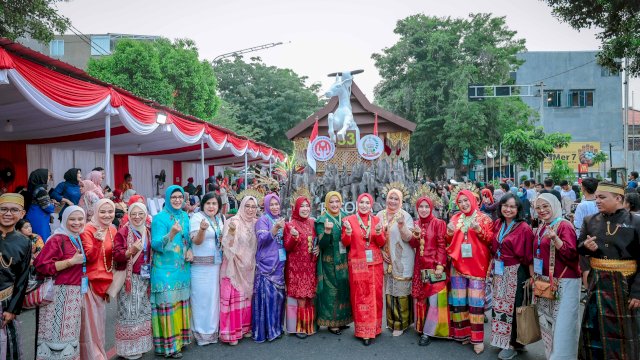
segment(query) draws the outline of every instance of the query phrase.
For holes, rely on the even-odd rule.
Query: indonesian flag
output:
[[[316,161],[312,154],[313,149],[312,148],[312,142],[317,138],[318,134],[318,118],[316,117],[313,129],[309,139],[309,144],[307,148],[306,156],[307,162],[309,166],[314,172],[315,174],[316,170]]]

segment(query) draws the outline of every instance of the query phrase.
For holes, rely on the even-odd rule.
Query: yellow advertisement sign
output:
[[[589,172],[599,171],[596,165],[594,168],[592,158],[600,151],[601,147],[599,142],[571,142],[567,147],[561,148],[556,148],[553,153],[547,155],[543,165],[545,173],[546,172],[550,171],[553,160],[566,160],[571,168],[576,172],[578,172],[581,163],[583,168],[585,165],[589,166]]]

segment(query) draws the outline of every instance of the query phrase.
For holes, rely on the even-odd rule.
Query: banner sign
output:
[[[553,153],[547,155],[543,165],[545,171],[550,172],[553,160],[566,160],[568,163],[570,168],[574,169],[574,171],[583,173],[590,172],[598,172],[597,166],[593,166],[593,159],[600,151],[601,147],[599,142],[571,142],[567,147],[555,149]],[[584,171],[584,166],[588,166],[588,171]]]
[[[361,157],[367,160],[374,160],[380,157],[384,150],[384,145],[383,141],[379,136],[368,134],[361,138],[358,144],[358,151]]]
[[[334,144],[329,137],[325,136],[317,136],[310,145],[311,146],[312,154],[313,158],[319,161],[327,161],[331,159],[335,154],[336,148]]]

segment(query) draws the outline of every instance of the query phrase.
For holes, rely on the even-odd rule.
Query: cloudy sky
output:
[[[170,38],[192,38],[196,43],[203,59],[212,59],[221,54],[272,42],[284,42],[279,46],[247,55],[260,56],[266,64],[293,69],[299,75],[308,76],[310,82],[321,82],[325,88],[332,82],[325,74],[348,69],[365,69],[364,73],[357,75],[355,80],[369,98],[373,99],[373,88],[380,80],[370,55],[392,45],[398,40],[393,30],[398,20],[417,13],[438,16],[465,17],[470,13],[487,12],[499,16],[506,16],[507,25],[518,32],[517,36],[526,39],[527,49],[531,51],[596,50],[600,47],[593,30],[575,31],[552,16],[549,7],[539,0],[450,0],[446,1],[420,0],[329,0],[321,1],[299,0],[237,0],[233,1],[205,0],[127,0],[72,0],[57,4],[61,14],[71,19],[73,25],[84,34],[119,33],[163,36]]]

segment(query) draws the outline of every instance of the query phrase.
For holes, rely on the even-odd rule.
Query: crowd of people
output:
[[[529,179],[519,186],[446,183],[421,185],[415,194],[408,194],[404,187],[388,185],[381,191],[386,208],[373,214],[374,197],[369,193],[358,194],[354,214],[345,213],[342,195],[334,190],[325,194],[322,214],[313,219],[311,198],[280,199],[276,190],[260,196],[236,194],[223,179],[212,179],[203,194],[190,181],[185,188],[174,184],[166,189],[164,208],[152,217],[142,196],[134,194],[130,176],[116,192],[103,186],[104,175],[98,168],[83,180],[79,169],[69,169],[63,183],[48,191],[50,173],[44,168],[30,174],[28,187],[22,194],[6,193],[0,196],[0,304],[5,326],[0,330],[5,358],[19,359],[18,331],[13,320],[20,314],[30,278],[51,279],[55,295],[38,309],[37,359],[106,359],[105,342],[106,303],[117,301],[115,348],[118,356],[133,360],[152,350],[158,355],[177,359],[193,340],[200,346],[221,342],[234,346],[247,337],[257,342],[274,341],[287,333],[303,339],[316,333],[321,326],[338,336],[353,323],[355,336],[368,347],[382,331],[383,321],[393,336],[403,336],[413,325],[421,346],[429,346],[433,337],[469,344],[478,355],[485,350],[485,322],[490,320],[490,345],[500,349],[499,359],[513,359],[527,344],[518,343],[518,327],[531,326],[517,323],[516,309],[528,301],[535,303],[547,359],[637,359],[640,353],[638,328],[640,301],[640,226],[635,189],[627,190],[620,185],[585,177],[579,190],[563,183],[558,191],[549,178],[539,186]],[[57,205],[61,224],[51,233],[48,225]],[[289,201],[293,208],[288,220],[283,213],[283,201]],[[585,310],[579,324],[581,299]],[[239,201],[232,213],[230,201]]]

